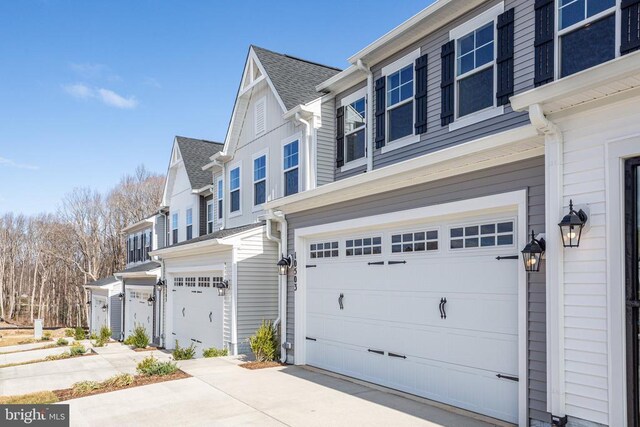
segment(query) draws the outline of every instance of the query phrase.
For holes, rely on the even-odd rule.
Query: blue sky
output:
[[[273,50],[344,68],[348,57],[428,5],[430,0],[381,1],[332,0],[328,1],[115,1],[15,0],[0,3],[0,214],[9,211],[31,214],[55,211],[63,195],[76,187],[88,186],[104,191],[116,184],[121,176],[143,163],[152,171],[165,173],[174,134],[220,141],[224,138],[249,44],[254,44]]]

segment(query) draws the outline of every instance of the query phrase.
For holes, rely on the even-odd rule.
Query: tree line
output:
[[[60,207],[56,213],[27,216],[10,212],[0,216],[0,317],[3,321],[23,325],[31,325],[36,317],[44,320],[46,326],[76,326],[87,324],[88,311],[83,284],[111,275],[124,268],[126,250],[125,237],[122,231],[126,226],[142,220],[155,212],[160,204],[164,185],[164,176],[150,172],[143,166],[139,166],[133,174],[126,174],[114,188],[104,194],[89,188],[77,188],[64,196]]]

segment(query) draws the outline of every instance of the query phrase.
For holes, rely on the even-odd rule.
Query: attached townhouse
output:
[[[439,0],[348,59],[352,66],[316,86],[323,93],[323,106],[334,102],[333,182],[266,202],[267,217],[277,218],[284,231],[282,273],[287,275],[286,309],[279,314],[288,318],[283,346],[289,363],[319,367],[521,425],[623,426],[639,424],[638,366],[638,281],[640,112],[640,1],[603,0],[465,0]]]
[[[84,288],[88,296],[87,304],[89,309],[89,332],[98,334],[103,327],[110,328],[112,333],[111,338],[118,340],[122,339],[121,323],[122,317],[122,283],[113,276],[111,276],[87,283]]]
[[[278,221],[265,215],[264,204],[273,199],[302,192],[333,180],[333,103],[327,108],[315,86],[337,74],[339,70],[253,46],[249,51],[224,145],[177,138],[173,148],[163,201],[167,214],[168,246],[152,252],[162,262],[164,314],[165,347],[195,345],[198,357],[206,347],[227,348],[231,354],[249,353],[248,337],[253,335],[264,319],[280,325],[279,306],[284,300],[285,284],[278,276],[276,264],[282,253]],[[330,118],[326,127],[322,127],[322,109]]]

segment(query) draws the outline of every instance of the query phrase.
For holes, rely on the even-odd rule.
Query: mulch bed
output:
[[[248,362],[238,365],[246,369],[253,370],[269,368],[284,366],[286,366],[285,364],[278,362],[274,361],[262,362],[256,361],[252,361],[254,362]]]
[[[149,346],[150,347],[142,348],[133,348],[134,351],[137,352],[153,351],[158,350],[158,348]]]
[[[122,390],[135,387],[151,384],[175,380],[187,378],[192,376],[180,370],[177,370],[175,373],[162,376],[148,376],[136,375],[132,384],[121,387],[105,387],[82,394],[73,395],[71,388],[56,390],[53,391],[60,401],[68,400],[83,397],[99,394]]]

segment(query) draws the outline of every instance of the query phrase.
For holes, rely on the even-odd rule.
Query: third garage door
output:
[[[307,309],[306,322],[307,364],[337,372],[512,422],[517,422],[518,408],[518,266],[514,217],[485,218],[450,224],[442,223],[354,235],[345,234],[333,237],[307,241],[306,256]]]

